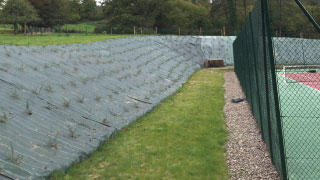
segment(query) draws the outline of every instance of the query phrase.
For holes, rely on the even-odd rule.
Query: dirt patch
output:
[[[270,155],[266,145],[262,140],[260,131],[252,114],[247,101],[244,101],[240,103],[231,103],[232,99],[244,98],[245,97],[243,93],[238,80],[234,72],[227,72],[225,75],[225,94],[226,104],[224,110],[226,117],[226,122],[229,133],[228,141],[226,145],[227,153],[227,163],[229,168],[230,180],[242,180],[246,179],[250,180],[255,179],[265,179],[276,180],[280,179],[275,167],[272,163]]]

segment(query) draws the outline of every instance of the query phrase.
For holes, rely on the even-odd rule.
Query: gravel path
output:
[[[277,171],[272,163],[266,144],[262,140],[259,129],[246,101],[237,104],[231,103],[231,99],[243,98],[244,95],[240,87],[239,82],[234,72],[227,72],[225,75],[225,83],[224,87],[226,92],[225,93],[226,105],[224,109],[226,117],[226,122],[229,133],[228,141],[226,145],[227,153],[227,162],[230,174],[230,180],[240,180],[267,179],[276,180],[280,179]]]

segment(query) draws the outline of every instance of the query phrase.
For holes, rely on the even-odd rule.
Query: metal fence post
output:
[[[262,0],[262,7],[264,7],[263,11],[265,11],[264,17],[266,21],[263,21],[263,24],[266,23],[265,30],[265,34],[267,38],[268,43],[271,47],[268,48],[269,50],[270,51],[265,53],[269,53],[270,60],[271,74],[272,81],[273,87],[273,92],[275,104],[275,110],[277,121],[276,119],[277,126],[277,130],[279,141],[280,161],[281,159],[282,173],[283,179],[288,179],[287,174],[286,159],[284,147],[285,145],[283,135],[281,119],[280,115],[279,98],[277,86],[276,81],[276,76],[274,58],[273,52],[272,41],[270,23],[270,18],[268,12],[269,12],[267,0]]]
[[[252,21],[252,15],[250,12],[249,17],[251,33],[251,39],[253,43],[252,45],[254,60],[253,59],[255,75],[257,92],[257,104],[259,105],[258,107],[260,126],[262,134],[261,135],[262,139],[265,140],[263,135],[264,133],[264,131],[262,119],[262,110],[260,104],[261,104],[260,99],[260,90],[259,81],[258,77],[257,70],[258,69],[256,61],[257,61],[256,53],[254,52],[257,52],[255,47],[254,40],[253,26]]]
[[[247,97],[249,104],[251,108],[251,110],[253,109],[252,106],[252,89],[251,74],[250,72],[251,68],[250,64],[250,60],[249,55],[250,57],[248,46],[248,36],[246,32],[247,32],[247,28],[245,25],[245,38],[244,43],[245,41],[245,46],[244,46],[246,50],[246,57],[248,58],[245,58],[246,65],[246,69],[248,73],[248,77],[247,75],[246,80],[248,83],[248,93]],[[247,22],[248,24],[248,21]]]
[[[264,5],[265,7],[264,1],[266,0],[261,0],[261,11],[262,17],[261,15],[262,25],[262,30],[263,48],[264,66],[265,81],[266,93],[266,97],[267,115],[268,127],[269,143],[270,153],[273,164],[274,162],[273,149],[272,145],[271,126],[271,119],[270,110],[269,91],[268,76],[267,61],[266,40],[266,31],[265,16],[265,12]]]

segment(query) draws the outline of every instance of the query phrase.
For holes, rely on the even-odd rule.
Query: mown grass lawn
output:
[[[227,133],[224,120],[223,108],[225,103],[224,100],[223,78],[224,70],[212,69],[204,69],[195,73],[183,87],[174,95],[167,99],[152,111],[134,123],[120,131],[100,147],[98,151],[94,153],[87,159],[82,162],[71,167],[67,173],[54,173],[50,180],[57,180],[128,179],[182,179],[180,180],[198,179],[219,180],[228,179],[228,172],[225,159],[225,150],[224,145],[227,138]]]
[[[8,44],[9,45],[28,45],[26,46],[33,45],[43,46],[50,45],[73,44],[89,43],[91,42],[102,41],[110,39],[122,38],[127,37],[133,35],[116,35],[94,34],[61,34],[55,33],[53,34],[36,35],[32,36],[17,35],[9,34],[0,34],[0,45]]]

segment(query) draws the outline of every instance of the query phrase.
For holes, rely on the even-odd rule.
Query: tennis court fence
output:
[[[314,31],[302,31],[296,28],[295,32],[283,31],[279,34],[279,30],[273,23],[277,17],[271,13],[274,4],[267,0],[257,0],[256,4],[246,21],[244,26],[233,44],[234,48],[235,71],[250,107],[260,129],[262,137],[269,149],[272,161],[280,175],[281,179],[320,179],[320,85],[320,29],[317,29],[317,24],[303,7],[299,0],[296,0],[297,6],[301,12],[301,17],[305,17],[305,22],[315,26]]]

